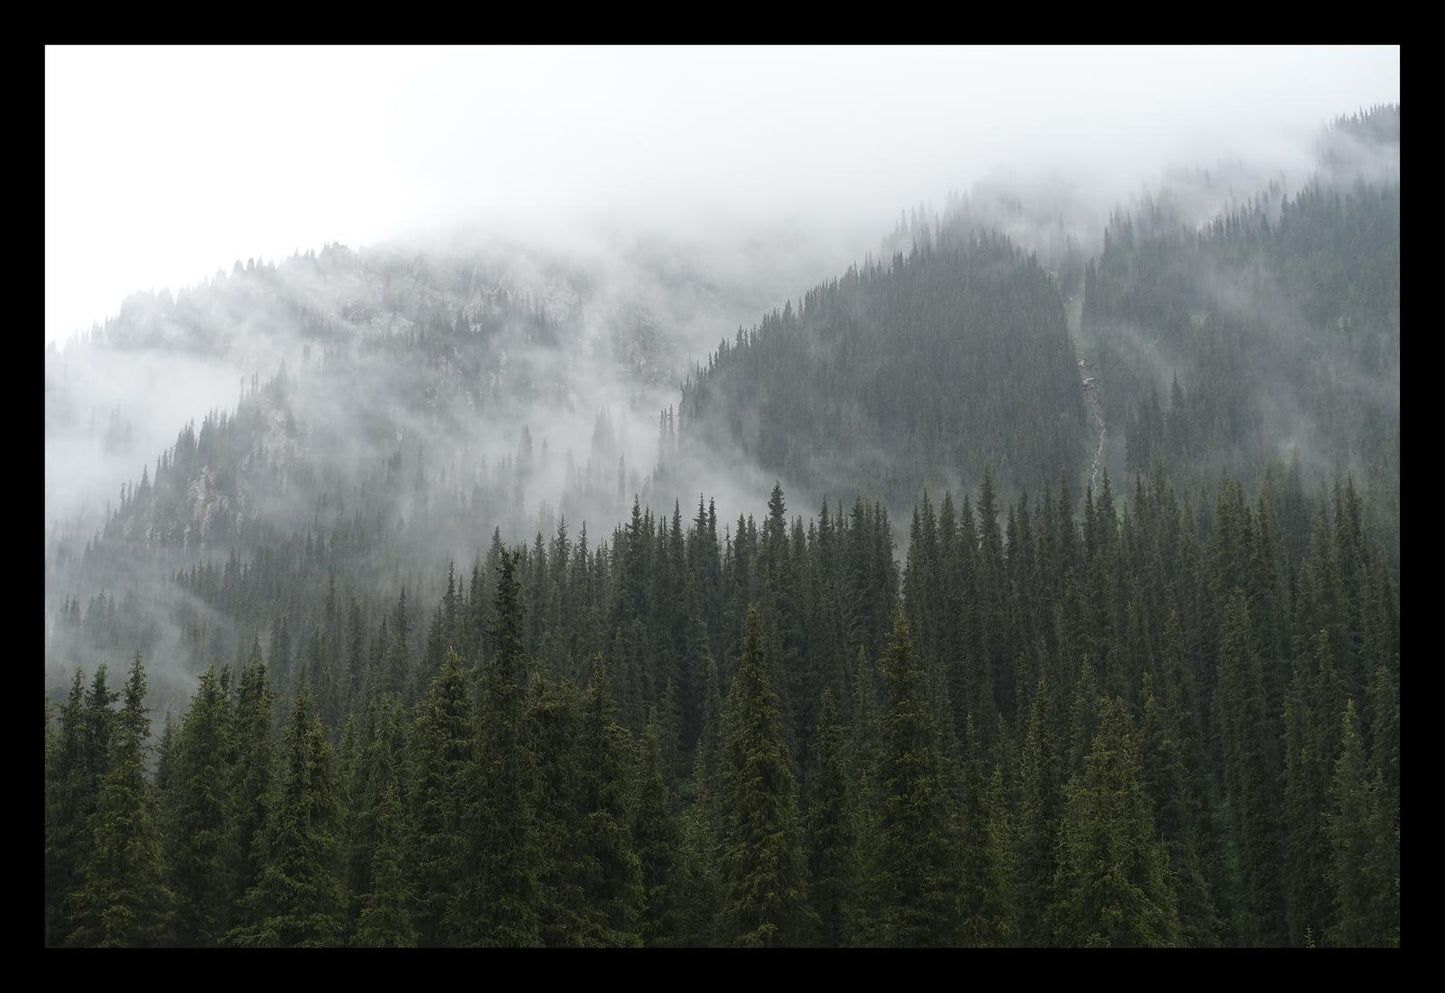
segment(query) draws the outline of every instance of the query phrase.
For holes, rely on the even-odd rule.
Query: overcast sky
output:
[[[555,230],[581,220],[632,223],[705,235],[711,226],[787,221],[830,230],[869,230],[881,238],[901,209],[1009,170],[1066,171],[1121,196],[1170,165],[1237,157],[1295,162],[1309,135],[1336,114],[1399,98],[1399,49],[1387,48],[1196,49],[1186,48],[115,48],[51,47],[46,49],[46,339],[52,341],[114,313],[128,292],[188,284],[249,257],[277,258],[335,241],[358,245],[478,220]]]

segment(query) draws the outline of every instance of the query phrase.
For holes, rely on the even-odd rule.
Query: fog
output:
[[[355,245],[472,225],[561,239],[601,227],[694,234],[709,244],[737,243],[765,228],[789,229],[845,258],[868,249],[903,208],[969,189],[981,179],[1055,169],[1105,203],[1127,196],[1174,164],[1197,165],[1225,159],[1307,170],[1310,140],[1332,116],[1399,97],[1399,48],[484,48],[145,48],[48,47],[46,51],[46,340],[57,340],[106,317],[134,290],[178,288],[250,257],[278,258],[333,242]]]
[[[232,492],[206,477],[185,495],[199,520],[225,509],[240,527],[264,525],[279,535],[340,525],[397,472],[418,481],[386,509],[415,532],[416,562],[378,565],[436,583],[448,557],[466,565],[499,526],[511,541],[550,531],[559,515],[603,541],[639,495],[662,515],[679,499],[688,518],[700,492],[716,497],[720,528],[762,508],[774,478],[736,451],[681,451],[659,480],[659,413],[677,404],[681,383],[720,341],[853,264],[903,249],[942,214],[1001,230],[1056,272],[1067,256],[1098,252],[1111,212],[1156,200],[1189,225],[1275,186],[1287,196],[1327,158],[1342,175],[1398,176],[1399,163],[1338,137],[1322,152],[1321,129],[1337,115],[1399,98],[1399,49],[750,48],[46,48],[46,433],[47,633],[61,598],[94,595],[92,580],[53,567],[51,540],[83,544],[187,422],[234,410],[244,393],[262,423]],[[164,614],[182,608],[160,565],[119,583]],[[791,516],[852,496],[788,491]],[[444,338],[455,324],[457,337],[489,335],[473,367]],[[154,664],[164,671],[183,639],[163,623]],[[427,356],[424,370],[396,365],[403,343]],[[1163,384],[1177,368],[1171,356],[1149,355]],[[223,556],[227,537],[205,534],[204,553]],[[285,393],[256,391],[285,367]],[[1280,396],[1278,417],[1301,420],[1291,398]],[[126,532],[125,539],[149,550],[163,538]],[[171,567],[196,559],[188,536]],[[1314,447],[1308,423],[1298,423],[1300,446]]]

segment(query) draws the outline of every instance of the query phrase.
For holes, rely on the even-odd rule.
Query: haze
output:
[[[1309,137],[1334,114],[1399,98],[1399,48],[409,48],[141,48],[48,47],[46,51],[46,341],[58,341],[113,314],[131,291],[187,285],[253,256],[272,259],[337,241],[355,246],[470,227],[556,241],[597,229],[656,232],[713,245],[744,245],[759,233],[789,232],[819,249],[821,276],[874,248],[902,209],[993,178],[1019,181],[1063,172],[1101,198],[1128,196],[1174,164],[1231,159],[1305,172]]]

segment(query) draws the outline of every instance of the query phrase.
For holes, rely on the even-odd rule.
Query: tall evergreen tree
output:
[[[365,947],[416,947],[418,937],[412,919],[414,893],[404,859],[404,844],[408,829],[401,802],[399,784],[393,780],[386,783],[377,804],[376,821],[378,838],[371,862],[371,889],[366,895],[357,923],[354,944]]]
[[[1156,839],[1151,805],[1143,784],[1135,738],[1124,702],[1116,698],[1100,702],[1099,728],[1081,773],[1068,784],[1059,835],[1056,900],[1048,912],[1055,938],[1061,944],[1086,947],[1170,947],[1183,943],[1166,844]]]
[[[1219,657],[1219,677],[1213,702],[1233,854],[1234,897],[1232,901],[1232,926],[1237,939],[1247,945],[1272,945],[1282,943],[1285,937],[1282,886],[1281,800],[1279,787],[1282,777],[1277,735],[1271,733],[1274,723],[1267,710],[1259,657],[1253,648],[1248,607],[1242,590],[1236,588],[1228,599],[1223,616]]]
[[[252,662],[242,670],[235,716],[232,725],[230,794],[230,840],[226,847],[230,859],[231,905],[234,911],[249,890],[260,881],[263,865],[262,836],[272,808],[275,772],[272,731],[273,697],[268,681],[266,666],[255,651]]]
[[[881,945],[910,947],[950,943],[959,919],[951,880],[954,858],[947,793],[939,745],[939,732],[923,675],[912,648],[911,633],[902,610],[898,610],[880,668],[883,685],[880,722],[882,737],[878,776],[881,793],[879,874],[883,885],[883,907],[876,937]]]
[[[845,729],[839,725],[831,688],[824,688],[821,699],[817,730],[811,751],[815,768],[809,782],[805,834],[808,850],[810,904],[816,924],[814,942],[825,947],[839,947],[846,944],[850,935],[849,916],[857,874],[857,856],[854,846],[853,815],[848,779]]]
[[[649,947],[669,947],[682,936],[684,929],[681,884],[682,829],[672,809],[672,799],[663,775],[659,746],[655,729],[650,727],[641,744],[642,764],[638,771],[632,830],[639,861],[643,900],[639,928],[642,943]]]
[[[95,796],[87,766],[83,674],[77,668],[65,703],[60,710],[58,730],[47,751],[45,852],[45,940],[47,947],[61,944],[69,933],[68,919],[70,894],[78,888],[78,872],[83,851],[88,844],[86,829]]]
[[[242,901],[241,923],[228,934],[229,944],[270,947],[320,947],[339,943],[345,923],[344,891],[335,871],[339,856],[338,809],[332,753],[308,687],[303,686],[287,724],[275,794],[261,840],[261,866],[259,879]]]
[[[1331,781],[1328,826],[1332,852],[1328,875],[1334,891],[1334,921],[1327,933],[1331,944],[1346,947],[1384,946],[1398,941],[1398,916],[1393,920],[1381,913],[1396,882],[1388,873],[1387,851],[1391,842],[1381,807],[1379,779],[1368,766],[1359,721],[1353,699],[1348,700],[1343,718],[1342,743]]]
[[[474,706],[468,691],[467,671],[457,650],[449,648],[425,699],[418,704],[409,743],[410,769],[407,801],[412,813],[411,827],[405,844],[407,873],[417,898],[415,913],[418,941],[424,948],[447,944],[450,934],[444,920],[457,890],[465,856],[463,825],[465,801],[473,771],[477,732]]]
[[[466,815],[469,852],[461,890],[449,914],[451,930],[463,944],[486,946],[533,946],[541,943],[537,910],[540,901],[541,853],[534,830],[539,789],[537,758],[532,749],[525,710],[529,665],[525,650],[525,618],[517,572],[518,555],[504,552],[499,561],[491,634],[491,654],[484,667],[475,784]]]
[[[749,607],[741,659],[727,699],[722,764],[722,805],[726,815],[722,846],[723,897],[719,933],[725,944],[749,947],[767,947],[800,943],[805,934],[807,866],[797,808],[796,788],[785,748],[778,697],[769,680],[758,611]]]
[[[1052,944],[1052,935],[1045,916],[1046,910],[1053,902],[1056,867],[1056,843],[1063,803],[1063,769],[1054,734],[1053,695],[1046,678],[1039,682],[1031,707],[1029,724],[1020,761],[1019,875],[1020,940],[1022,944],[1038,947]]]
[[[176,897],[176,942],[189,946],[212,946],[229,930],[233,884],[230,875],[237,862],[233,855],[231,770],[228,759],[232,752],[230,705],[223,692],[218,671],[213,666],[203,674],[176,741],[166,806],[171,887]]]
[[[74,896],[73,929],[68,940],[73,946],[132,947],[160,944],[168,938],[174,896],[165,885],[165,857],[154,789],[144,771],[144,753],[150,725],[145,708],[146,679],[139,651],[134,657],[111,738],[107,771],[101,781],[95,809],[88,821],[89,848],[81,864],[79,889]]]

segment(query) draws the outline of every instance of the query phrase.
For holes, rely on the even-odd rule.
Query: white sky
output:
[[[1174,162],[1205,164],[1233,156],[1293,161],[1306,137],[1335,115],[1399,98],[1399,48],[1378,48],[308,48],[145,48],[49,47],[46,51],[46,339],[55,341],[116,311],[128,292],[192,283],[249,256],[276,259],[332,241],[361,244],[487,217],[544,228],[607,218],[705,235],[711,226],[790,221],[827,228],[864,224],[884,235],[901,209],[943,196],[999,169],[1067,170],[1122,196]]]

